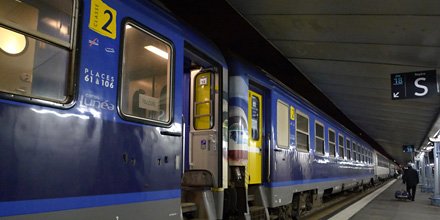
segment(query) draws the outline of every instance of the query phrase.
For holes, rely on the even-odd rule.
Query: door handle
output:
[[[171,136],[176,137],[180,137],[182,136],[182,132],[176,132],[168,131],[164,130],[166,131],[160,131],[160,134],[163,135]]]

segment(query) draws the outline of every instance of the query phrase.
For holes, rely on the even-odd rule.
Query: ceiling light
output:
[[[26,37],[23,35],[7,29],[0,27],[0,49],[5,52],[11,55],[14,55],[22,53],[25,50],[27,42],[26,41]]]
[[[145,46],[144,48],[153,53],[165,59],[168,59],[168,53],[154,46],[150,45],[149,46]]]
[[[440,142],[440,136],[436,136],[438,137],[431,137],[428,139],[432,142]]]

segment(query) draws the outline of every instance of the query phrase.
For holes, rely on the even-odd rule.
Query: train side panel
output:
[[[70,108],[64,109],[17,102],[13,100],[1,100],[0,111],[2,126],[0,130],[1,154],[1,167],[9,167],[0,171],[1,184],[0,195],[0,215],[6,219],[116,219],[120,218],[137,219],[152,218],[150,219],[180,218],[181,136],[182,113],[181,84],[175,82],[182,82],[183,41],[178,27],[151,5],[132,2],[128,3],[117,1],[105,2],[94,0],[79,2],[80,14],[78,37],[80,41],[79,46],[78,64],[74,69],[77,87],[76,103]],[[169,57],[172,63],[169,72],[169,120],[164,123],[152,123],[131,118],[123,119],[118,99],[120,83],[122,46],[125,23],[129,20],[138,25],[141,31],[163,40],[172,45],[172,53]],[[91,29],[96,18],[94,13],[99,13],[104,22],[98,31]]]

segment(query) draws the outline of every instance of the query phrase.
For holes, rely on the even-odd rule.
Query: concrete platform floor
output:
[[[394,196],[396,190],[407,189],[400,178],[391,182],[352,205],[329,219],[336,220],[343,220],[347,219],[356,220],[423,220],[433,220],[440,219],[440,207],[431,205],[430,197],[432,196],[432,193],[421,193],[419,188],[417,190],[415,200],[414,202],[408,200],[404,201],[395,199]]]

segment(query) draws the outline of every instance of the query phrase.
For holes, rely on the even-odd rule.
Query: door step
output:
[[[187,213],[197,211],[197,205],[194,203],[182,203],[181,205],[182,213]]]
[[[260,206],[250,206],[249,209],[251,217],[252,220],[265,220],[266,218],[265,211],[264,207]]]

